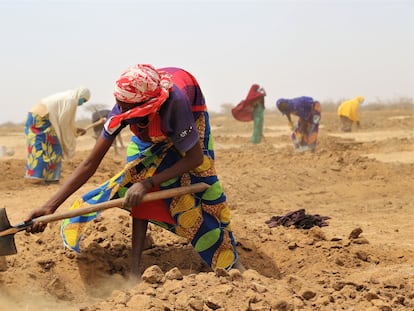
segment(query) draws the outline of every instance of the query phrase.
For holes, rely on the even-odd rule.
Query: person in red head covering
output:
[[[250,89],[246,98],[240,102],[237,106],[232,109],[232,114],[235,119],[239,121],[246,122],[253,120],[253,131],[251,139],[251,144],[256,144],[260,143],[263,135],[264,113],[265,106],[264,99],[266,93],[264,89],[257,84],[253,84]]]
[[[127,151],[127,163],[122,171],[99,187],[87,193],[74,203],[71,207],[76,208],[89,204],[94,204],[117,198],[124,197],[124,206],[131,208],[132,224],[132,261],[131,272],[133,276],[140,276],[140,260],[144,245],[148,222],[155,223],[188,240],[206,263],[214,270],[218,268],[229,269],[235,267],[243,269],[238,260],[235,240],[230,225],[230,210],[214,167],[215,158],[210,130],[209,117],[201,89],[196,79],[188,72],[182,69],[173,67],[157,69],[150,65],[140,64],[129,67],[116,81],[114,89],[115,104],[91,153],[67,179],[58,192],[40,208],[32,211],[27,217],[27,221],[42,215],[54,213],[61,204],[93,175],[116,137],[124,127],[129,127],[133,135]],[[211,185],[208,189],[198,193],[152,202],[141,202],[145,194],[151,191],[185,186],[201,182]],[[64,220],[61,230],[64,243],[70,249],[78,251],[82,230],[75,232],[74,228],[82,229],[86,223],[95,217],[89,215]],[[44,231],[46,224],[34,223],[27,231],[34,233]]]

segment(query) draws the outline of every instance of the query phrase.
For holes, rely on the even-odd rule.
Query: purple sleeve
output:
[[[195,123],[194,116],[191,110],[189,101],[183,96],[173,96],[162,112],[162,128],[174,144],[175,148],[181,152],[186,152],[194,146],[199,140],[199,134]]]
[[[124,127],[121,126],[121,127],[111,134],[106,131],[104,126],[102,133],[101,132],[101,136],[104,138],[109,140],[113,140],[121,131]],[[111,117],[115,115],[117,115],[121,113],[119,106],[116,103],[109,114],[108,113],[107,120]]]

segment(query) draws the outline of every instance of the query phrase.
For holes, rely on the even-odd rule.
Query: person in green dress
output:
[[[253,132],[251,138],[251,143],[256,144],[260,143],[263,136],[264,114],[265,107],[264,98],[266,95],[265,89],[257,84],[253,84],[250,89],[246,98],[240,102],[237,106],[232,109],[232,115],[236,120],[244,122],[253,121]]]

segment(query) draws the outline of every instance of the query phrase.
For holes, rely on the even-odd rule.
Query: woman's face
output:
[[[137,106],[137,104],[136,103],[130,104],[132,103],[128,103],[122,102],[118,100],[116,100],[116,102],[122,112],[125,112]]]
[[[288,106],[286,102],[281,102],[277,105],[279,110],[283,113],[288,113]]]

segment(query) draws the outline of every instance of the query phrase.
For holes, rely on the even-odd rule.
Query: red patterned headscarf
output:
[[[115,82],[114,95],[116,99],[122,102],[133,104],[136,103],[140,103],[161,95],[162,92],[167,92],[172,86],[172,77],[168,72],[158,71],[152,66],[147,64],[138,64],[130,67],[121,74],[120,78]]]
[[[120,125],[123,120],[150,115],[150,121],[152,116],[156,113],[169,96],[169,91],[173,84],[172,77],[169,73],[156,69],[152,66],[147,64],[138,64],[130,67],[121,74],[120,78],[116,81],[113,94],[118,101],[131,104],[137,104],[137,106],[121,114],[112,117],[106,122],[105,127],[109,133],[114,132]]]

